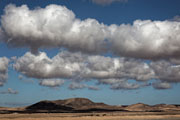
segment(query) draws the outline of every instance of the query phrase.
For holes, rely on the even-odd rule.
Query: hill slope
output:
[[[71,98],[69,99],[62,100],[50,101],[41,101],[30,106],[26,107],[26,110],[37,111],[43,111],[48,110],[48,112],[83,112],[100,111],[117,111],[121,110],[121,107],[113,106],[108,105],[103,103],[96,103],[91,101],[91,100],[84,98]]]

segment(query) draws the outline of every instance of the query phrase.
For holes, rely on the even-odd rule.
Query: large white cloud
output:
[[[37,53],[39,48],[61,47],[65,47],[71,50],[77,50],[82,52],[98,54],[99,53],[106,53],[108,50],[121,56],[125,56],[139,58],[151,59],[166,58],[179,57],[180,49],[180,22],[176,21],[166,21],[136,20],[132,25],[128,24],[117,25],[113,24],[108,26],[98,22],[97,20],[88,18],[89,19],[81,20],[76,18],[74,13],[70,10],[63,6],[57,5],[50,5],[44,8],[38,8],[31,10],[25,5],[18,7],[13,5],[9,5],[5,8],[5,12],[2,17],[1,24],[2,22],[3,33],[9,38],[3,40],[10,45],[17,47],[29,47],[33,53]]]
[[[171,88],[171,83],[179,83],[180,81],[179,79],[180,75],[180,69],[179,65],[175,65],[170,62],[162,60],[160,61],[154,61],[147,63],[141,60],[125,58],[121,57],[122,58],[114,58],[95,55],[82,54],[81,52],[72,53],[67,51],[62,51],[52,58],[50,58],[43,52],[39,52],[39,54],[33,54],[28,52],[23,56],[16,59],[13,65],[16,70],[21,73],[28,77],[33,78],[42,79],[39,85],[50,86],[60,86],[58,79],[62,79],[66,78],[72,82],[74,82],[71,86],[72,89],[76,88],[90,88],[81,84],[73,84],[76,83],[92,80],[96,80],[100,84],[105,84],[110,85],[112,89],[136,89],[150,85],[148,82],[152,82],[149,80],[157,80],[152,85],[156,89]],[[137,82],[127,82],[130,81],[134,80]],[[46,85],[42,83],[47,83]]]
[[[27,52],[24,56],[15,59],[14,68],[19,72],[28,77],[40,79],[40,85],[52,87],[63,85],[58,81],[65,78],[72,80],[72,89],[78,82],[92,80],[96,80],[101,84],[108,84],[113,89],[137,89],[142,87],[149,86],[148,81],[153,79],[158,80],[151,85],[156,89],[163,89],[171,88],[171,83],[179,83],[180,71],[179,67],[180,47],[180,23],[178,17],[174,20],[157,21],[145,20],[135,20],[132,25],[130,24],[125,24],[117,25],[113,24],[109,26],[98,22],[97,20],[88,18],[84,20],[81,20],[75,17],[75,14],[64,6],[56,5],[50,5],[44,8],[29,9],[26,5],[18,7],[14,5],[9,5],[5,8],[5,12],[1,20],[2,28],[0,28],[0,40],[14,47],[26,47],[30,48],[31,52]],[[43,52],[38,51],[39,48],[53,48],[55,47],[62,47],[67,48],[70,52],[65,51],[61,52],[52,58],[50,58]],[[0,68],[0,85],[3,85],[7,78],[7,69]],[[117,54],[118,58],[105,57],[100,55],[109,52]],[[8,67],[8,58],[0,59],[0,64],[2,67],[1,61],[6,61],[6,68]],[[143,61],[142,59],[150,59],[153,61],[149,63]],[[82,86],[86,88],[91,88],[78,83],[77,87]],[[134,79],[137,83],[127,82]]]
[[[131,79],[136,81],[145,82],[154,78],[155,76],[154,71],[150,68],[148,64],[143,62],[143,61],[132,59],[118,58],[114,58],[95,55],[91,55],[83,54],[79,52],[75,53],[72,53],[67,51],[63,51],[58,54],[52,58],[47,57],[46,53],[42,52],[39,52],[39,54],[33,54],[29,52],[28,52],[23,56],[17,59],[13,65],[15,69],[16,70],[21,73],[29,77],[41,79],[45,79],[40,82],[40,85],[46,85],[42,83],[54,84],[52,86],[55,86],[60,84],[55,84],[57,82],[51,79],[67,78],[73,82],[79,82],[93,80],[98,80],[99,83],[101,83],[113,85],[113,81],[114,78],[118,81],[122,79],[126,80],[126,81]],[[72,89],[76,85],[80,86],[84,88],[93,89],[93,88],[82,85],[76,84],[72,84]],[[126,82],[119,82],[118,83],[126,85],[128,84],[123,84]],[[102,81],[108,80],[108,82],[106,83]],[[114,82],[115,85],[117,82]]]
[[[1,20],[3,28],[4,28],[5,32],[9,38],[5,41],[14,46],[20,47],[29,46],[32,52],[36,53],[38,48],[43,47],[59,47],[63,46],[72,49],[78,49],[83,50],[89,52],[94,52],[98,51],[99,47],[101,46],[102,42],[105,38],[104,27],[106,27],[102,24],[99,24],[96,20],[92,19],[87,19],[83,21],[76,19],[74,13],[68,9],[64,6],[50,5],[45,8],[41,8],[30,10],[26,5],[20,6],[22,7],[17,7],[13,5],[8,5],[5,9],[5,15],[3,15]]]
[[[6,82],[8,75],[8,67],[9,59],[5,57],[0,57],[0,86],[4,85],[5,81]]]
[[[180,22],[170,21],[155,21],[147,20],[143,21],[141,20],[137,20],[132,24],[134,25],[122,25],[118,26],[116,25],[112,25],[108,28],[110,28],[112,32],[112,38],[110,38],[112,45],[113,51],[120,55],[132,57],[149,59],[158,58],[164,58],[177,57],[179,56],[180,46],[179,40],[180,38]]]
[[[32,54],[28,52],[23,56],[17,59],[14,65],[13,65],[16,70],[29,77],[38,78],[38,79],[57,78],[68,78],[76,80],[90,79],[94,78],[95,79],[119,78],[123,78],[134,79],[138,81],[146,81],[152,79],[154,75],[154,73],[149,66],[145,63],[141,61],[135,60],[130,60],[123,58],[114,58],[95,55],[90,55],[79,53],[81,52],[74,53],[63,51],[58,54],[52,58],[47,57],[46,53],[42,52],[41,52],[37,55]]]
[[[14,67],[17,71],[21,72],[25,75],[29,77],[41,79],[56,78],[60,77],[65,78],[72,77],[74,69],[77,69],[74,67],[79,67],[75,64],[68,63],[68,61],[64,61],[64,60],[60,58],[58,60],[58,56],[53,58],[53,59],[48,58],[46,54],[42,52],[37,55],[32,54],[29,52],[28,51],[25,55],[18,59],[14,65]],[[66,62],[67,62],[67,63],[63,63]]]
[[[107,79],[108,78],[121,78],[134,79],[138,81],[146,81],[152,79],[154,75],[154,73],[148,65],[149,64],[142,62],[144,61],[139,60],[122,58],[113,58],[101,56],[95,55],[97,56],[89,56],[88,59],[88,67],[90,71],[88,75],[91,78]]]

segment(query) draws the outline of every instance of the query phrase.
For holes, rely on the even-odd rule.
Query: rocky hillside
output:
[[[26,110],[42,111],[44,110],[62,112],[83,112],[100,111],[117,111],[121,110],[121,107],[113,106],[108,105],[103,103],[96,103],[91,101],[91,100],[84,98],[73,98],[69,99],[62,100],[50,101],[41,101],[30,106],[26,107]]]

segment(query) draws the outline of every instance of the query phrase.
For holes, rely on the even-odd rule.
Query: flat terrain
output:
[[[46,113],[28,114],[20,114],[16,113],[10,114],[0,114],[0,120],[180,120],[180,113],[174,112],[169,113],[163,112],[158,113],[158,112],[121,112],[113,112],[109,113]]]

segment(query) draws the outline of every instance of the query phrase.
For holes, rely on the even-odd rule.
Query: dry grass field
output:
[[[140,112],[138,113],[47,113],[29,114],[16,114],[18,113],[11,114],[0,114],[0,120],[180,120],[180,114],[170,114],[162,113],[164,114],[152,113],[145,113],[141,114]]]

